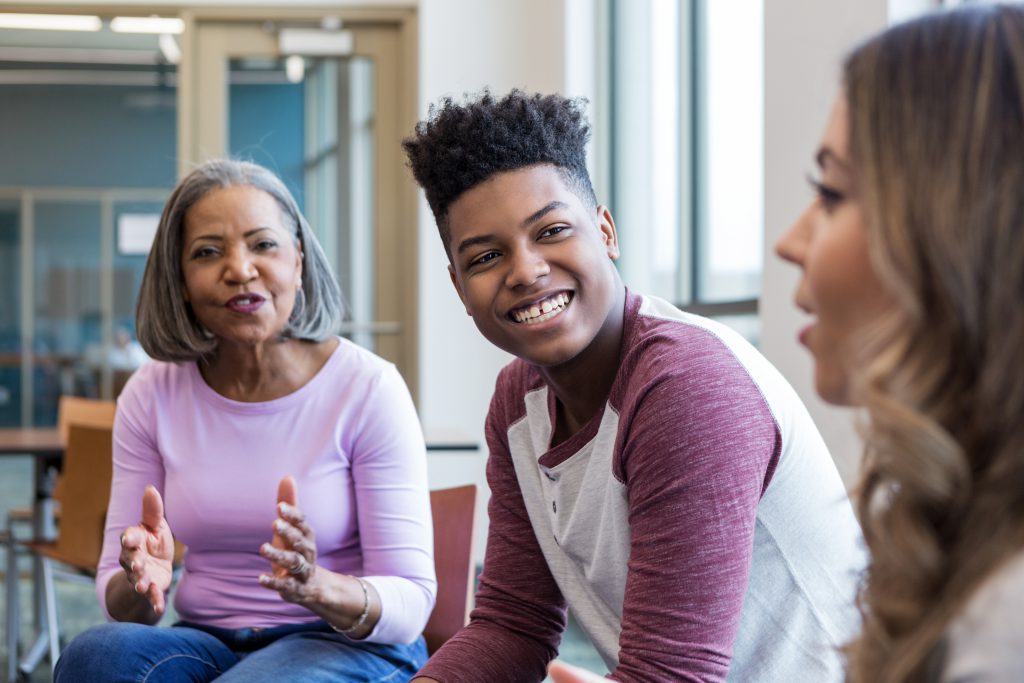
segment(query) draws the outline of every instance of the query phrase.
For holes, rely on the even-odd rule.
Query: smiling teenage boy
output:
[[[682,312],[662,300],[627,290],[613,263],[620,251],[610,209],[597,204],[584,161],[589,129],[578,101],[514,91],[499,100],[487,93],[462,105],[446,98],[404,143],[414,175],[424,188],[449,257],[451,279],[469,315],[488,341],[518,357],[501,371],[486,421],[490,524],[485,563],[470,624],[437,652],[414,681],[461,682],[541,681],[560,643],[568,606],[612,672],[618,681],[841,681],[842,667],[837,649],[856,629],[855,583],[864,561],[859,530],[832,460],[802,403],[778,372],[738,335],[720,324]]]

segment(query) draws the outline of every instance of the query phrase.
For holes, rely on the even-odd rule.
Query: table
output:
[[[30,456],[34,459],[33,536],[37,539],[53,539],[56,535],[53,516],[52,481],[48,475],[49,467],[59,467],[64,451],[64,447],[59,430],[55,427],[41,428],[0,428],[0,456]],[[41,559],[36,555],[33,559],[33,589],[35,618],[38,632],[36,640],[18,666],[25,673],[31,672],[45,653],[49,636],[45,625],[48,621],[43,618],[45,607],[42,593],[43,569]],[[15,680],[17,676],[15,669],[15,652],[8,652],[8,680]],[[8,575],[7,581],[16,580]],[[11,610],[12,606],[8,604],[7,609]]]
[[[52,539],[56,535],[53,523],[51,490],[52,485],[47,476],[47,472],[50,467],[59,466],[65,449],[59,431],[56,427],[32,428],[15,428],[0,428],[0,456],[29,456],[34,458],[34,494],[33,499],[34,527],[33,531],[39,538]]]

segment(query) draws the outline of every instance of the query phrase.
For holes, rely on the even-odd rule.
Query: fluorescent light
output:
[[[291,84],[299,83],[304,79],[305,65],[305,61],[303,57],[296,55],[291,55],[285,59],[285,70],[287,79]]]
[[[326,56],[346,56],[351,54],[353,50],[353,34],[347,30],[329,31],[314,29],[282,28],[278,34],[279,52],[283,55]]]
[[[111,20],[110,25],[111,31],[122,33],[169,34],[181,34],[184,29],[184,22],[181,18],[169,17],[128,17],[118,16]]]
[[[102,27],[102,21],[98,16],[76,15],[0,13],[0,28],[19,29],[48,30],[83,31],[99,31]]]
[[[182,55],[181,49],[173,36],[169,34],[161,34],[158,39],[158,46],[161,53],[168,64],[177,65],[180,63]]]

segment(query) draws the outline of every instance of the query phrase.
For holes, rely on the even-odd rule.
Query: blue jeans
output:
[[[387,645],[355,641],[333,631],[323,620],[264,629],[224,629],[180,622],[169,628],[127,623],[110,623],[91,628],[74,639],[58,659],[54,677],[55,683],[98,682],[150,683],[191,682],[246,683],[300,681],[304,683],[341,682],[407,683],[424,663],[427,655],[423,637],[408,645]]]

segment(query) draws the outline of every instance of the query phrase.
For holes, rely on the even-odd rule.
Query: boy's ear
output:
[[[617,239],[617,234],[613,218],[610,211],[607,206],[599,205],[597,208],[597,226],[601,235],[608,257],[612,260],[617,260],[620,254]]]
[[[459,282],[453,265],[449,264],[448,269],[452,283],[457,293],[465,308],[467,315],[471,316],[472,315],[466,302],[465,296]]]

